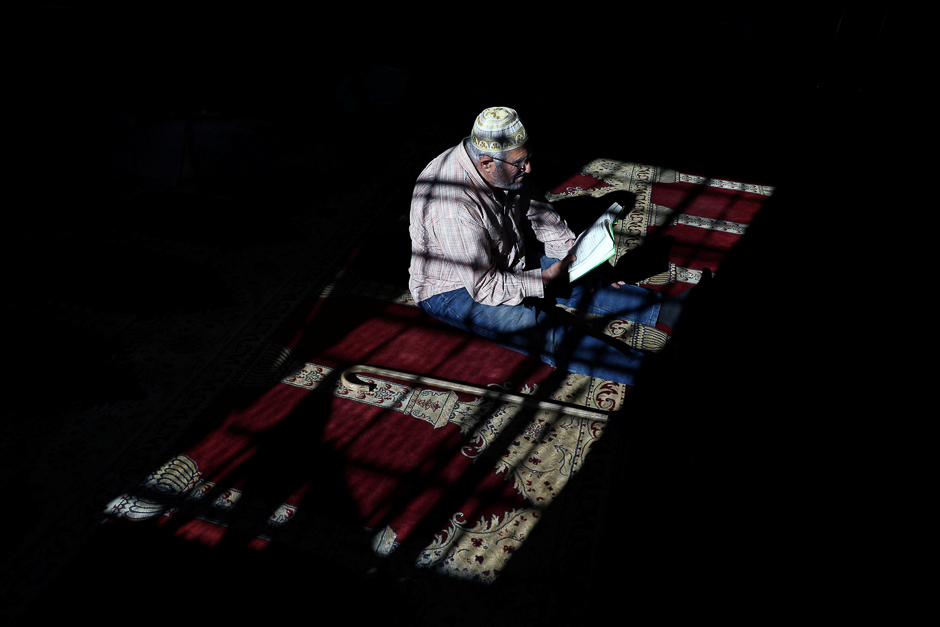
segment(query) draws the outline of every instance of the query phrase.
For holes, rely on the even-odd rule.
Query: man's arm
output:
[[[576,237],[567,224],[541,194],[533,193],[528,204],[526,216],[532,225],[533,231],[537,239],[544,244],[546,256],[560,259],[565,257],[573,244]]]
[[[490,240],[490,235],[483,225],[472,220],[458,217],[448,217],[437,222],[433,229],[442,254],[449,265],[454,268],[461,282],[475,301],[485,305],[518,304],[526,297],[540,297],[544,295],[542,271],[538,269],[514,272],[500,269],[492,252],[497,243]]]

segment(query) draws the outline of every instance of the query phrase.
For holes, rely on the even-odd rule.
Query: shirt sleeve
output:
[[[540,297],[544,295],[540,269],[528,270],[516,270],[499,267],[497,257],[492,251],[510,243],[495,241],[485,226],[468,215],[451,214],[436,222],[433,228],[435,239],[446,262],[455,270],[461,283],[476,302],[488,305],[518,305],[526,297]]]
[[[560,259],[567,255],[575,240],[575,236],[565,221],[554,210],[552,206],[547,200],[535,196],[528,202],[527,217],[532,225],[533,231],[537,239],[544,244],[546,255],[553,258]]]

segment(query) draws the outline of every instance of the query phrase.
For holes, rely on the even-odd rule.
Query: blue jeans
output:
[[[557,303],[583,311],[654,326],[657,322],[660,306],[659,293],[628,285],[613,288],[608,285],[572,285],[570,295],[533,303],[490,306],[475,302],[466,290],[462,288],[433,296],[419,303],[420,307],[430,315],[451,325],[489,339],[503,346],[527,355],[539,357],[543,362],[566,371],[633,385],[644,356],[641,352],[616,347],[576,326],[571,326],[546,312]],[[555,259],[543,257],[541,263],[543,269],[554,263]]]

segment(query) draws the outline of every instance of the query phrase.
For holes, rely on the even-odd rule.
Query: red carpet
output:
[[[180,448],[180,455],[150,482],[151,491],[169,489],[174,497],[189,496],[179,506],[188,516],[172,515],[144,495],[130,494],[113,504],[113,515],[133,520],[152,519],[174,526],[177,535],[211,544],[224,540],[227,525],[253,530],[259,538],[273,538],[282,527],[290,532],[297,512],[312,513],[373,529],[385,552],[417,533],[419,543],[450,552],[424,555],[429,566],[454,560],[455,530],[491,538],[469,543],[481,552],[467,558],[480,565],[493,556],[504,558],[525,538],[515,528],[533,523],[551,485],[525,486],[532,481],[524,469],[513,467],[519,460],[545,478],[581,463],[585,445],[599,435],[600,428],[577,424],[556,427],[576,433],[573,450],[554,460],[554,447],[543,447],[550,456],[543,461],[538,446],[553,431],[546,417],[537,417],[500,450],[496,459],[488,451],[500,433],[504,437],[520,424],[510,422],[514,409],[450,393],[385,382],[369,393],[356,393],[337,383],[340,370],[360,362],[411,372],[433,372],[437,377],[484,385],[530,385],[545,380],[552,370],[539,362],[452,329],[427,317],[419,308],[349,295],[317,300],[301,324],[285,328],[284,344],[305,364],[259,395],[246,393],[217,406]],[[244,506],[243,498],[269,503],[267,514]],[[493,529],[489,521],[505,522],[508,514],[513,529]],[[489,579],[496,574],[484,567],[476,576]],[[462,571],[466,565],[445,567]],[[251,542],[259,548],[265,540]]]
[[[492,582],[534,529],[543,512],[582,466],[593,444],[602,436],[606,425],[511,407],[454,393],[386,381],[367,393],[356,393],[339,383],[339,372],[353,364],[368,364],[468,383],[531,391],[538,385],[548,386],[552,397],[600,409],[620,408],[628,391],[623,385],[561,373],[555,377],[546,365],[434,321],[403,298],[381,298],[374,287],[345,278],[329,293],[302,306],[271,342],[272,350],[292,366],[278,372],[270,359],[268,371],[278,373],[267,386],[244,388],[216,403],[178,445],[178,454],[139,486],[111,502],[107,511],[114,521],[162,525],[177,536],[213,546],[234,538],[257,550],[273,540],[313,548],[341,559],[343,550],[333,545],[342,525],[362,530],[376,556],[394,556],[400,545],[409,545],[418,565],[457,577]],[[689,289],[705,266],[720,274],[722,257],[739,241],[771,190],[720,182],[683,182],[684,175],[612,162],[589,166],[554,189],[553,199],[562,211],[566,197],[628,189],[636,195],[637,204],[623,222],[623,254],[643,243],[652,234],[673,236],[668,269],[642,284],[668,293]],[[592,534],[591,511],[575,515],[576,533]]]

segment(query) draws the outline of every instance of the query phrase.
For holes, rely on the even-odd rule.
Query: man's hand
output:
[[[547,288],[551,285],[557,282],[562,278],[567,279],[568,268],[576,258],[573,254],[569,254],[563,259],[556,262],[548,268],[542,271],[542,277],[543,287]]]

